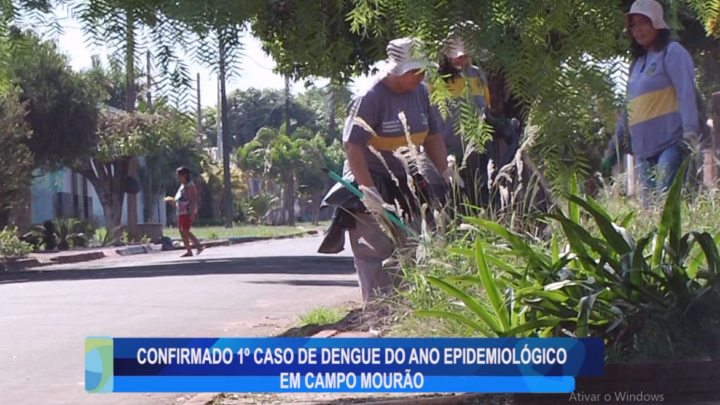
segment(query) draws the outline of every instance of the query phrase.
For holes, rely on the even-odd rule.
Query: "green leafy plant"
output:
[[[237,203],[236,216],[244,222],[252,224],[260,224],[274,211],[282,207],[282,202],[279,197],[269,194],[260,194],[250,198],[241,200]]]
[[[101,227],[96,230],[95,235],[95,241],[98,245],[103,247],[112,246],[119,244],[123,235],[122,231],[122,227],[117,227],[113,229],[109,230],[105,227]]]
[[[58,243],[58,249],[63,250],[67,250],[72,247],[79,246],[84,246],[87,240],[86,234],[78,231],[81,222],[75,218],[57,218],[53,221],[55,226],[55,233]]]
[[[152,243],[152,239],[148,235],[144,235],[141,239],[142,244],[150,244]]]
[[[22,241],[17,237],[18,228],[11,228],[5,227],[0,233],[0,259],[4,260],[8,260],[24,258],[33,251],[33,247],[28,243]]]
[[[473,259],[478,269],[474,274],[441,278],[428,277],[429,282],[460,303],[461,311],[438,309],[417,311],[417,315],[437,317],[461,323],[486,336],[540,336],[567,335],[579,337],[599,336],[608,340],[617,356],[624,359],[642,357],[660,358],[693,355],[715,357],[718,353],[718,338],[720,315],[719,234],[714,237],[706,232],[689,232],[681,235],[682,176],[678,176],[668,193],[658,228],[637,240],[626,229],[632,217],[612,218],[594,199],[578,197],[575,182],[571,183],[566,214],[561,208],[547,215],[561,233],[555,233],[550,244],[534,243],[496,223],[478,218],[465,218],[466,222],[483,235],[490,233],[504,242],[504,246],[486,244],[477,239],[473,248],[453,248],[453,253]],[[519,259],[523,266],[515,267],[508,264],[510,258]],[[471,296],[470,291],[484,291],[484,298]],[[489,265],[497,270],[494,278]],[[654,333],[663,329],[668,332],[661,334]],[[686,169],[687,161],[680,172]]]

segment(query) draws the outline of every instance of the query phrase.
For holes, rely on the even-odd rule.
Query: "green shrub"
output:
[[[417,315],[441,318],[460,323],[483,335],[492,336],[547,336],[602,337],[610,344],[609,359],[623,361],[693,357],[717,357],[720,314],[720,232],[714,237],[706,232],[682,232],[681,220],[682,204],[680,175],[668,194],[658,227],[641,238],[634,237],[627,229],[633,217],[612,218],[594,199],[578,197],[576,184],[571,185],[566,214],[560,208],[545,217],[557,226],[550,245],[529,243],[521,236],[496,223],[478,218],[465,218],[466,222],[484,235],[489,232],[502,240],[506,246],[487,245],[478,237],[473,246],[451,249],[453,253],[474,261],[476,268],[472,274],[444,278],[427,276],[427,282],[460,303],[461,311],[445,308],[417,311]],[[586,219],[591,221],[598,234],[587,231]],[[484,291],[485,299],[476,299],[476,291]],[[513,266],[509,259],[519,260],[520,266]],[[491,266],[499,270],[496,277],[490,270]]]
[[[33,246],[20,240],[17,235],[18,229],[16,228],[9,228],[5,227],[0,233],[0,259],[5,260],[18,259],[27,257],[27,255],[33,251]]]
[[[77,219],[75,218],[57,218],[53,221],[55,226],[55,234],[57,238],[57,245],[60,250],[67,250],[72,247],[82,247],[86,246],[88,238],[81,230],[81,227],[86,228],[88,227],[84,225]]]
[[[268,194],[261,194],[248,199],[242,199],[236,202],[235,207],[235,220],[240,223],[259,224],[263,222],[272,211],[279,209],[282,205],[282,201],[276,196]]]
[[[122,229],[124,229],[120,226],[110,230],[104,227],[101,227],[96,230],[94,238],[96,244],[103,247],[111,246],[115,246],[119,244],[123,236]]]

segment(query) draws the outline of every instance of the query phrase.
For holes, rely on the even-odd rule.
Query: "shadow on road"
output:
[[[352,257],[300,256],[302,257],[259,257],[198,260],[183,262],[156,263],[144,265],[95,269],[75,270],[30,270],[14,273],[0,274],[0,285],[17,283],[68,280],[88,280],[157,277],[233,274],[294,274],[317,275],[330,275],[353,274],[355,271]]]
[[[291,280],[271,281],[267,281],[250,281],[249,284],[278,284],[294,286],[328,286],[345,287],[349,287],[358,288],[358,281],[337,280]]]

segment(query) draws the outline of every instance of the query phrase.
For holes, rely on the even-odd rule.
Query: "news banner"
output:
[[[467,393],[570,393],[574,391],[576,376],[602,376],[604,372],[604,343],[601,339],[543,338],[386,338],[379,339],[351,338],[133,338],[90,337],[85,341],[86,391],[91,393],[216,392],[280,393],[284,392],[387,393],[405,392],[410,393],[460,392]]]

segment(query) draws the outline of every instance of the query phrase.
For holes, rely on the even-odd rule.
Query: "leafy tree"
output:
[[[95,149],[93,156],[79,162],[73,169],[88,179],[95,189],[103,207],[107,228],[119,227],[126,190],[133,188],[133,183],[129,176],[129,164],[132,156],[151,156],[159,154],[164,148],[185,144],[184,134],[177,130],[170,114],[154,114],[138,113],[130,114],[117,110],[112,111],[104,110],[101,115],[98,131],[98,142],[94,145]]]
[[[202,121],[201,119],[202,130],[201,134],[202,140],[205,146],[210,147],[217,147],[217,107],[207,107],[202,110]]]
[[[315,130],[320,132],[331,142],[339,137],[338,133],[338,129],[342,130],[346,115],[346,107],[353,96],[347,87],[341,86],[330,85],[324,88],[311,87],[293,101],[313,113],[315,124]]]
[[[278,65],[278,71],[289,73],[295,78],[328,77],[341,84],[349,83],[354,76],[368,73],[373,64],[385,56],[385,44],[392,38],[394,30],[388,30],[378,24],[377,31],[373,20],[354,19],[355,10],[366,9],[370,11],[372,7],[371,2],[347,0],[337,1],[325,0],[309,2],[286,0],[270,0],[259,7],[252,22],[252,32],[262,40],[264,50],[273,56]],[[387,1],[377,2],[378,18],[384,22],[390,20],[379,14],[384,13],[393,14]]]
[[[19,191],[30,184],[31,176],[34,164],[32,154],[24,142],[30,137],[32,132],[24,119],[25,111],[13,93],[0,94],[0,143],[3,147],[0,147],[0,230],[6,226],[8,218],[7,214],[9,209],[16,203]]]
[[[298,78],[329,77],[335,82],[347,82],[355,74],[368,73],[375,62],[385,58],[384,48],[389,39],[401,36],[414,36],[424,41],[432,58],[439,61],[438,54],[451,26],[470,20],[475,23],[457,27],[457,34],[464,37],[475,59],[484,52],[488,56],[483,65],[489,73],[492,113],[496,117],[515,117],[537,129],[536,134],[546,145],[536,145],[537,159],[546,163],[546,169],[559,173],[564,172],[558,165],[563,165],[571,171],[585,167],[581,174],[589,175],[586,162],[581,161],[579,154],[568,154],[546,147],[550,145],[571,145],[579,137],[595,136],[586,130],[594,125],[600,110],[604,126],[611,127],[617,110],[622,107],[622,99],[614,91],[614,77],[625,74],[626,65],[620,63],[629,55],[626,39],[622,36],[623,16],[633,1],[612,2],[601,0],[544,0],[529,2],[485,2],[423,0],[408,2],[398,0],[364,1],[335,1],[324,0],[313,2],[274,0],[259,10],[252,28],[264,44],[264,48],[278,61],[278,71],[291,71]],[[674,27],[682,28],[682,12],[689,10],[697,14],[701,22],[717,26],[718,6],[715,0],[687,0],[679,2],[665,2],[668,19]],[[443,81],[432,70],[427,77],[434,87],[433,100],[447,114],[447,93]],[[481,133],[480,139],[491,135],[485,131],[473,131],[472,117],[463,114],[467,135]],[[567,185],[567,180],[557,184]]]
[[[98,109],[97,105],[98,99],[89,80],[72,70],[66,57],[58,53],[56,45],[49,41],[41,41],[35,34],[27,33],[21,36],[27,51],[17,52],[12,61],[11,82],[17,90],[19,100],[27,107],[26,120],[34,135],[24,141],[34,155],[36,166],[53,168],[64,165],[72,165],[76,160],[84,158],[90,154],[97,137]]]
[[[137,80],[144,74],[138,74],[139,60],[149,52],[158,69],[153,85],[155,93],[165,97],[178,107],[185,107],[191,105],[193,94],[190,90],[193,84],[188,68],[176,53],[176,45],[185,46],[189,36],[185,28],[170,16],[175,8],[173,4],[163,0],[85,0],[74,5],[73,10],[86,34],[96,45],[106,47],[111,51],[111,58],[118,67],[122,67],[125,81],[125,101],[123,109],[129,112],[133,112],[137,104]]]
[[[298,171],[304,164],[304,153],[308,140],[298,137],[289,137],[282,132],[271,128],[262,128],[258,133],[253,141],[237,151],[236,158],[241,168],[247,169],[264,178],[269,178],[283,186],[283,215],[289,225],[295,225],[294,209],[296,198],[296,179]],[[310,130],[297,130],[301,134],[307,134]]]
[[[212,200],[215,217],[222,217],[224,212],[224,202],[223,195],[224,191],[223,176],[224,174],[222,165],[212,159],[208,159],[204,164],[202,179],[208,186]],[[231,187],[233,194],[233,201],[240,201],[242,195],[247,189],[247,183],[243,172],[236,164],[231,164]]]
[[[125,110],[127,102],[126,79],[122,64],[117,58],[110,58],[108,68],[103,66],[99,56],[93,55],[91,58],[91,67],[85,73],[89,80],[94,84],[96,91],[105,104],[116,109]],[[139,83],[135,82],[133,85],[136,96],[142,93]]]
[[[14,58],[19,54],[26,54],[32,52],[27,46],[19,27],[42,27],[47,28],[50,35],[60,33],[59,26],[50,15],[53,5],[52,0],[11,0],[0,2],[0,90],[7,91],[11,89],[11,71],[10,67]]]
[[[271,128],[279,128],[285,124],[285,96],[283,92],[275,89],[258,89],[252,88],[247,90],[238,90],[230,94],[228,98],[228,126],[233,149],[247,143],[253,139],[260,129],[264,127]],[[298,128],[307,127],[314,131],[318,130],[316,111],[308,105],[297,99],[292,98],[290,107],[291,125],[291,133]],[[211,130],[217,132],[216,127]]]
[[[143,200],[144,218],[151,218],[153,213],[158,209],[159,197],[163,195],[174,195],[179,185],[176,173],[176,169],[181,166],[187,167],[194,173],[202,173],[211,158],[192,138],[193,127],[186,117],[181,116],[182,121],[184,125],[175,124],[173,129],[175,133],[167,138],[179,142],[156,150],[151,155],[145,155],[145,166],[140,168],[139,172],[143,193]],[[173,116],[180,116],[176,111]],[[203,209],[198,214],[203,215]]]
[[[312,224],[319,224],[320,209],[320,205],[325,193],[331,188],[332,183],[329,177],[322,169],[329,169],[341,174],[345,156],[344,150],[340,141],[336,139],[330,146],[327,145],[326,140],[321,134],[317,134],[315,137],[303,145],[303,163],[298,169],[297,173],[299,194],[304,198],[310,199],[313,208],[312,215]]]

